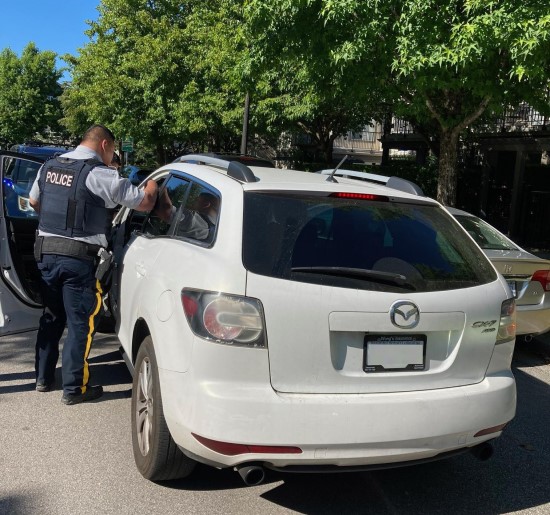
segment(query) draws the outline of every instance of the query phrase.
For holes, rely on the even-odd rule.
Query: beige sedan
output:
[[[469,213],[453,208],[448,208],[449,212],[456,218],[483,250],[495,267],[506,279],[512,292],[516,298],[517,312],[517,335],[529,341],[531,337],[550,330],[550,261],[536,256],[521,248],[507,237],[485,221]]]

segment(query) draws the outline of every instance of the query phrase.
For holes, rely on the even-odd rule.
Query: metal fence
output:
[[[383,134],[380,124],[376,124],[372,127],[365,127],[362,131],[356,132],[349,131],[346,135],[335,139],[334,144],[334,148],[351,152],[382,152],[382,146],[380,140]]]
[[[503,114],[495,118],[482,120],[471,127],[472,132],[496,133],[509,132],[525,132],[550,130],[550,117],[542,114],[537,111],[527,103],[524,102],[514,107],[511,106],[506,109]]]

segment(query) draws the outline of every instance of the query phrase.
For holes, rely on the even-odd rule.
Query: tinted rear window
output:
[[[244,214],[243,263],[248,270],[258,274],[298,281],[344,287],[388,291],[438,291],[475,286],[496,280],[496,273],[481,251],[471,241],[452,218],[437,206],[403,203],[270,193],[247,193],[245,195]]]

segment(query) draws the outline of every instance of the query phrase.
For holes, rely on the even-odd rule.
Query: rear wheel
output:
[[[137,468],[145,478],[154,481],[159,481],[185,477],[189,475],[194,469],[196,462],[184,455],[174,442],[169,432],[163,413],[158,370],[152,339],[149,335],[144,340],[139,350],[136,361],[132,390],[131,410],[132,414],[132,438],[134,458]]]

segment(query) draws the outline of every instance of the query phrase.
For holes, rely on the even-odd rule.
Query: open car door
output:
[[[36,329],[42,312],[40,293],[40,275],[34,257],[33,250],[38,221],[37,213],[29,206],[28,194],[43,160],[26,155],[0,150],[0,198],[2,202],[0,214],[0,336]]]

